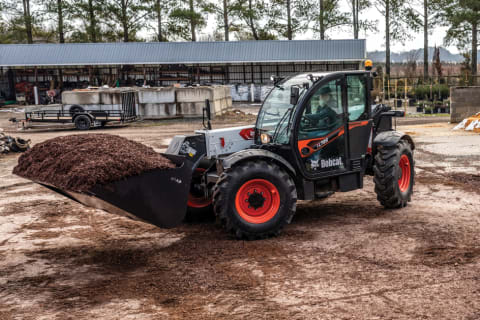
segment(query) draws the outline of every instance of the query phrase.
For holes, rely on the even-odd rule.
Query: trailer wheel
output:
[[[297,196],[295,185],[289,174],[275,164],[257,160],[253,162],[247,162],[226,171],[222,174],[215,187],[213,196],[214,202],[214,210],[218,220],[227,231],[234,234],[238,238],[243,238],[251,240],[265,238],[278,235],[286,224],[290,223],[295,213]]]
[[[413,152],[409,143],[405,140],[401,140],[394,147],[383,147],[379,149],[375,157],[374,174],[375,192],[380,203],[386,208],[399,208],[404,207],[410,202],[413,191],[415,172],[414,167]]]
[[[75,117],[74,122],[76,129],[81,130],[87,130],[90,128],[91,124],[91,119],[86,115],[79,115]]]

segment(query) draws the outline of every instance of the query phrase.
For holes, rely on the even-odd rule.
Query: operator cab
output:
[[[256,125],[256,143],[259,148],[266,149],[279,153],[286,157],[294,151],[294,156],[289,160],[297,165],[296,171],[301,173],[306,179],[316,179],[322,176],[338,174],[362,169],[365,163],[365,151],[371,139],[372,122],[370,115],[370,72],[359,71],[349,72],[313,73],[300,74],[277,83],[265,100],[259,113]],[[283,154],[282,149],[291,151]]]

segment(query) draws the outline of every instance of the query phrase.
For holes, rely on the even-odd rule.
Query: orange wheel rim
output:
[[[410,161],[407,155],[403,154],[400,159],[399,164],[401,175],[398,181],[399,188],[401,192],[406,192],[408,189],[410,185],[411,175],[411,168]]]
[[[244,183],[237,192],[235,199],[235,207],[240,217],[244,220],[250,223],[259,224],[267,222],[273,218],[277,213],[280,207],[280,196],[277,188],[270,182],[264,179],[253,179]]]
[[[190,191],[188,195],[187,206],[191,208],[204,208],[208,206],[212,203],[212,199],[210,198],[205,198],[204,196],[200,196],[196,195]],[[196,174],[203,174],[206,170],[207,169],[201,168],[197,168],[195,171]]]

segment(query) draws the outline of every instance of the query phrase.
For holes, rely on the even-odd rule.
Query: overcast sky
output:
[[[377,29],[378,27],[378,32],[368,32],[366,35],[363,31],[360,35],[360,38],[367,40],[367,51],[384,50],[385,46],[384,33],[385,35],[385,20],[383,16],[379,14],[377,10],[374,7],[362,13],[362,17],[368,17],[372,20],[378,20]],[[423,29],[419,33],[412,33],[413,38],[411,40],[407,40],[404,44],[397,42],[392,43],[391,47],[394,52],[408,51],[412,49],[416,49],[423,48]],[[441,27],[437,27],[429,37],[429,46],[443,46],[443,41],[447,28]],[[349,27],[342,30],[331,31],[327,32],[329,38],[334,39],[353,39],[353,29]],[[304,34],[297,34],[294,39],[318,39],[318,35],[315,36],[311,31]],[[215,17],[210,17],[207,28],[202,32],[211,34],[215,27]],[[342,2],[341,8],[342,12],[351,10],[346,2]],[[451,53],[458,53],[456,46],[446,47]],[[423,10],[421,6],[418,10]]]

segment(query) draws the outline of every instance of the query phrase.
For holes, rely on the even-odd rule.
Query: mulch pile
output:
[[[149,170],[174,168],[175,164],[152,149],[140,143],[118,136],[106,134],[81,134],[54,138],[38,144],[20,156],[18,164],[14,169],[13,173],[28,179],[49,184],[62,189],[78,192],[84,192],[89,190],[94,186],[98,184],[104,185],[110,182],[118,181],[130,176],[134,176]]]

